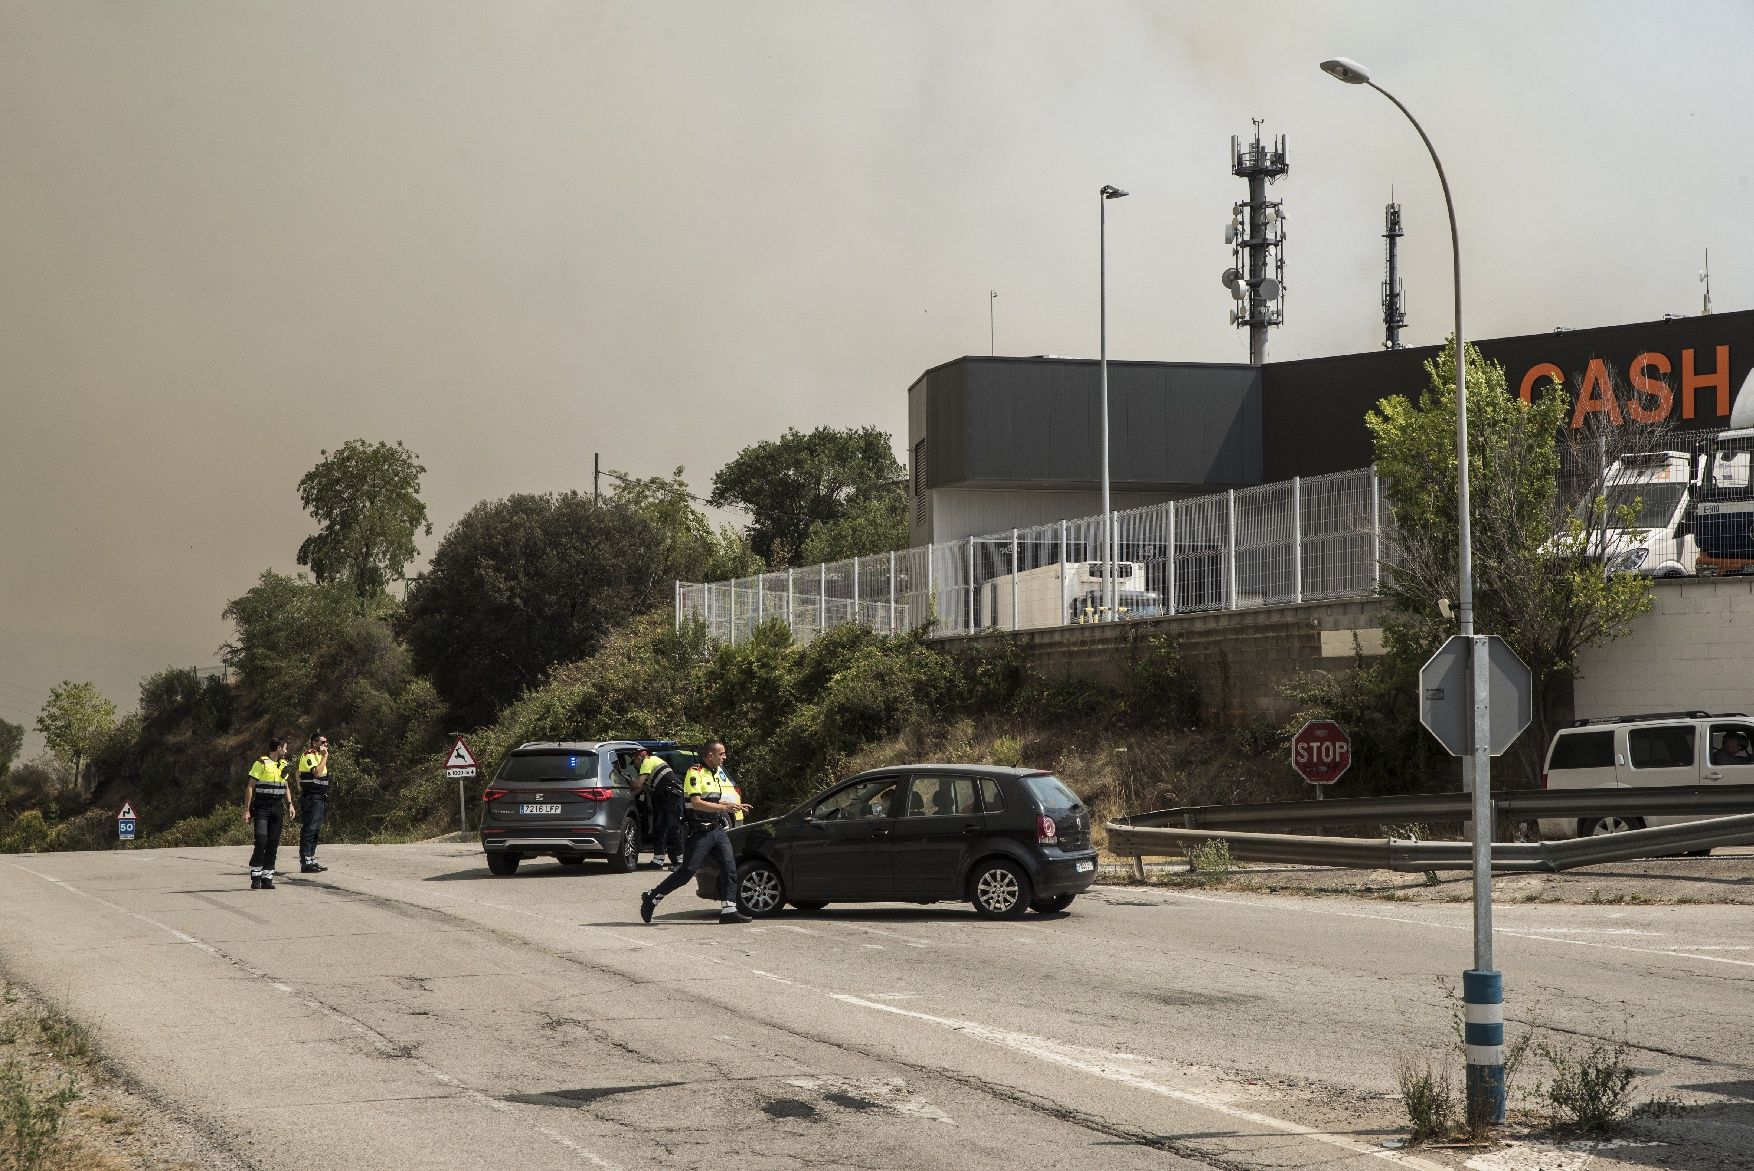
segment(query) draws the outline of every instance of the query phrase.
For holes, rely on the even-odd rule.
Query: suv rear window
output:
[[[561,781],[584,780],[594,782],[599,778],[598,756],[595,752],[555,750],[514,754],[505,760],[495,778],[496,782],[519,781]]]
[[[1025,784],[1045,809],[1068,809],[1083,805],[1077,795],[1058,778],[1050,775],[1037,775],[1024,778]]]
[[[1597,731],[1560,733],[1554,744],[1549,770],[1613,767],[1614,763],[1613,744],[1614,732],[1610,729]]]
[[[1691,725],[1670,725],[1631,729],[1628,734],[1628,744],[1632,767],[1642,769],[1692,766],[1694,762],[1695,728]]]

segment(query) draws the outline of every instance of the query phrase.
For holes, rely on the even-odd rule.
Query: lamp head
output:
[[[1111,185],[1105,185],[1100,189],[1100,193],[1103,199],[1114,199],[1128,196],[1130,193],[1124,190]]]
[[[1370,81],[1369,71],[1363,66],[1356,62],[1346,58],[1334,58],[1322,62],[1320,68],[1325,72],[1343,82],[1350,84],[1364,84]]]

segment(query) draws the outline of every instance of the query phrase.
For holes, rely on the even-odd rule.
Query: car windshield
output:
[[[504,761],[495,777],[496,782],[535,781],[597,781],[599,777],[598,755],[594,752],[586,750],[547,750],[535,752],[516,753]]]
[[[1607,492],[1606,526],[1610,528],[1628,527],[1640,530],[1662,530],[1666,528],[1681,499],[1685,485],[1677,483],[1646,483],[1612,486]],[[1629,526],[1625,524],[1625,517],[1628,513],[1635,517]]]
[[[1036,775],[1025,778],[1025,782],[1031,792],[1045,809],[1068,809],[1083,805],[1077,795],[1058,778],[1051,775]]]

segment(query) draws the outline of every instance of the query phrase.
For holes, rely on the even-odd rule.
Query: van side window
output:
[[[1628,734],[1629,753],[1632,767],[1636,769],[1686,767],[1694,765],[1695,729],[1690,725],[1671,725],[1631,729]]]
[[[1614,763],[1613,742],[1613,730],[1560,733],[1554,745],[1549,770],[1557,770],[1612,767]]]

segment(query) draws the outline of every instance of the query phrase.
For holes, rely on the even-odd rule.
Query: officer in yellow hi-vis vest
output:
[[[683,823],[685,818],[685,800],[682,783],[671,766],[660,756],[642,747],[639,768],[641,787],[650,812],[652,866],[672,869],[684,863]]]
[[[736,862],[727,834],[729,819],[752,808],[726,793],[718,775],[726,754],[723,741],[711,741],[703,750],[700,763],[690,767],[683,782],[689,836],[684,864],[668,875],[657,887],[641,894],[641,919],[649,924],[659,900],[688,882],[710,854],[716,854],[719,865],[718,891],[721,904],[719,923],[750,923],[750,917],[740,912],[736,900]]]
[[[276,858],[285,816],[293,808],[286,778],[288,744],[284,738],[275,737],[270,741],[267,752],[253,763],[247,781],[244,820],[253,825],[254,847],[250,860],[251,889],[273,889]]]
[[[328,769],[329,745],[326,736],[319,733],[311,735],[307,749],[298,758],[296,777],[298,784],[298,807],[301,824],[300,843],[300,873],[317,873],[328,869],[316,860],[316,850],[330,795],[330,782]]]

